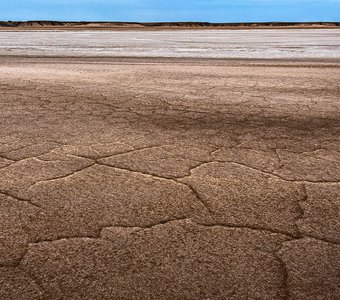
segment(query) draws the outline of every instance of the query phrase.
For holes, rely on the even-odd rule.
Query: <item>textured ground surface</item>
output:
[[[0,58],[0,299],[275,299],[340,299],[340,91],[339,87],[340,65],[334,62],[312,63],[162,60],[48,59]]]
[[[57,56],[110,57],[181,57],[202,58],[267,58],[278,59],[282,58],[291,59],[322,59],[327,58],[340,59],[340,26],[339,29],[299,29],[293,30],[289,29],[253,30],[194,30],[122,31],[58,31],[54,30],[46,31],[0,31],[0,56],[5,55],[48,56],[53,57]]]

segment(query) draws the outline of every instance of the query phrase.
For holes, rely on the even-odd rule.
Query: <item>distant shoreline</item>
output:
[[[0,30],[181,30],[204,29],[226,29],[230,30],[251,29],[327,29],[340,28],[340,22],[276,22],[226,23],[193,22],[148,22],[144,23],[134,22],[81,22],[43,21],[0,21]]]

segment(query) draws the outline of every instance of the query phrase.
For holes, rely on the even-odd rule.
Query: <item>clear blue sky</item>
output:
[[[234,0],[120,0],[0,0],[0,20],[37,20],[72,20],[77,21],[81,20],[116,21],[203,21],[215,22],[292,21],[340,21],[340,0]]]

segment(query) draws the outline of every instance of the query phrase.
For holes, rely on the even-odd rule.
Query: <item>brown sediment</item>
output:
[[[340,63],[336,60],[303,61],[128,58],[67,58],[1,57],[0,65],[0,299],[289,299],[335,299],[339,295],[340,225],[339,215],[340,205]]]

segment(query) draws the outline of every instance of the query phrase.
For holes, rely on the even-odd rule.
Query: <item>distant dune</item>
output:
[[[71,22],[51,21],[37,20],[35,21],[0,21],[0,29],[16,29],[14,30],[23,29],[70,29],[122,29],[153,29],[151,30],[160,29],[203,29],[201,28],[210,29],[233,29],[274,28],[340,28],[340,22],[273,22],[251,23],[220,23],[198,22],[160,22],[156,23],[150,22],[146,23],[130,22]]]

